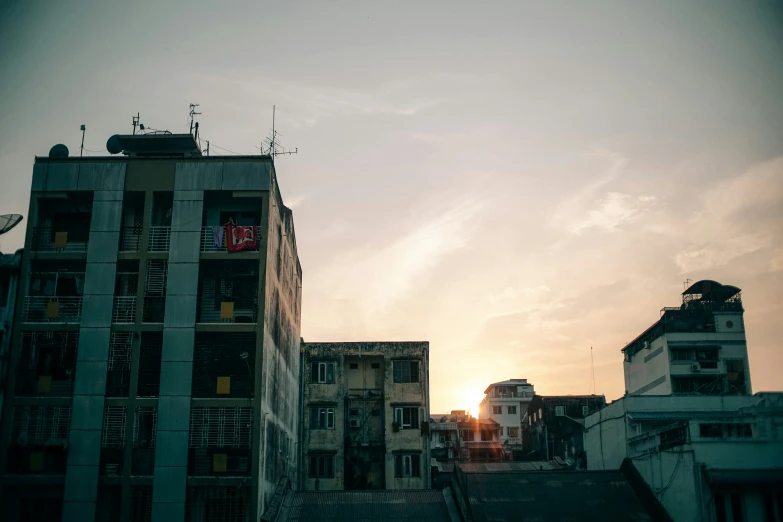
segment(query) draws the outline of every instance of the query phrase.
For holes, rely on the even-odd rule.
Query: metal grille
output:
[[[15,387],[17,395],[22,396],[38,395],[59,396],[71,396],[75,374],[76,359],[78,344],[78,332],[50,332],[26,332],[22,334],[22,345]]]
[[[104,416],[101,443],[102,448],[119,447],[123,447],[125,442],[126,424],[126,406],[106,406]]]
[[[110,339],[107,382],[107,387],[106,394],[110,397],[127,397],[129,392],[130,382],[131,360],[133,341],[133,332],[112,332]]]
[[[186,511],[185,518],[186,522],[245,522],[250,519],[250,502],[249,487],[222,487],[218,486],[212,487],[192,487],[187,487]]]
[[[166,252],[169,250],[171,226],[151,226],[149,229],[149,237],[148,248],[149,252]]]
[[[121,229],[120,248],[120,252],[138,252],[141,243],[142,231],[142,226],[134,226],[132,227],[124,227]]]
[[[152,522],[152,496],[153,490],[151,486],[131,486],[131,522]]]
[[[61,248],[55,247],[55,235],[58,231],[50,226],[48,227],[33,227],[33,235],[31,243],[32,250],[38,252],[86,252],[88,244],[86,241],[67,241],[65,246]]]
[[[189,442],[189,447],[194,448],[222,447],[231,448],[249,448],[251,443],[252,421],[252,407],[247,407],[191,407]]]
[[[258,299],[258,263],[251,261],[221,261],[203,263],[200,273],[198,308],[198,321],[212,323],[228,322],[237,323],[253,323],[257,321]],[[233,311],[228,317],[223,317],[222,311],[223,303],[232,303]]]
[[[137,388],[137,396],[142,397],[155,397],[159,395],[163,334],[162,332],[142,332],[139,360],[139,372]]]
[[[133,451],[132,474],[137,475],[152,475],[154,470],[154,460],[155,444],[157,428],[157,407],[136,407],[134,413]]]
[[[145,286],[145,296],[165,296],[166,292],[167,272],[167,260],[154,260],[147,260]]]
[[[194,397],[253,397],[255,383],[253,377],[253,372],[255,367],[256,337],[255,332],[241,333],[200,333],[196,334],[194,354],[193,387],[192,393]],[[217,383],[219,377],[228,377],[230,381],[229,393],[218,393]]]
[[[67,440],[71,417],[71,406],[17,406],[13,408],[12,423],[12,442],[20,446],[29,446],[42,444],[58,440]]]
[[[22,321],[27,322],[72,323],[80,323],[82,303],[82,297],[31,296],[27,296],[24,300]],[[53,312],[54,307],[48,303],[57,303],[56,308],[56,313]]]
[[[137,299],[136,296],[122,296],[120,297],[114,297],[114,302],[112,322],[120,324],[131,324],[135,322],[136,318],[136,303]]]

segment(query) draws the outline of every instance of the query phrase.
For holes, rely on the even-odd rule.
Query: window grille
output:
[[[246,261],[203,262],[200,272],[198,308],[198,322],[207,323],[233,322],[238,323],[253,323],[257,321],[258,299],[258,262]],[[230,309],[225,308],[225,303],[231,303]]]
[[[203,486],[197,487],[191,486],[187,488],[186,508],[185,521],[190,522],[246,522],[250,517],[250,502],[249,487],[216,486],[207,487]]]
[[[137,396],[142,397],[157,397],[159,394],[160,380],[160,372],[162,352],[163,336],[163,332],[143,332],[141,336],[139,362],[139,373],[137,387]]]
[[[13,408],[12,423],[12,442],[21,446],[29,446],[42,444],[56,440],[67,440],[71,417],[71,406],[17,406]]]
[[[147,261],[147,266],[145,282],[143,322],[163,322],[165,309],[165,302],[167,279],[167,260],[151,259]]]
[[[196,334],[195,342],[193,372],[193,397],[253,397],[255,382],[254,378],[256,347],[256,333],[214,333],[200,332]]]
[[[395,476],[399,478],[416,477],[421,477],[420,462],[420,455],[416,454],[399,454],[395,456]]]
[[[127,397],[129,392],[131,365],[131,360],[133,341],[133,332],[112,332],[110,338],[107,383],[106,395],[110,397]]]
[[[334,478],[334,455],[324,455],[312,454],[310,457],[310,463],[309,476],[312,478]]]
[[[152,475],[154,468],[154,457],[157,426],[157,407],[135,407],[134,414],[133,453],[132,474],[137,475]]]
[[[315,361],[311,363],[311,383],[327,384],[331,384],[335,382],[334,376],[335,372],[335,363],[331,361],[321,362]]]
[[[152,522],[152,495],[153,491],[152,486],[131,486],[131,522]]]
[[[331,407],[311,407],[310,412],[310,429],[326,429],[333,430],[335,427],[335,408]]]
[[[78,345],[78,332],[50,332],[26,332],[22,334],[22,340],[21,353],[18,366],[16,384],[16,394],[20,396],[42,395],[55,396],[72,396]]]
[[[126,424],[126,406],[106,406],[104,414],[102,436],[101,443],[102,447],[123,447],[125,442]]]
[[[394,418],[400,429],[419,429],[419,409],[416,407],[406,407],[404,408],[394,408]]]
[[[190,422],[189,447],[194,448],[222,447],[249,448],[251,443],[252,421],[252,407],[192,407],[191,411]]]

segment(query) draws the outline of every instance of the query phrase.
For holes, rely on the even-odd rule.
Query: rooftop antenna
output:
[[[196,113],[196,108],[200,105],[191,103],[189,106],[190,131],[190,134],[193,134],[194,124],[194,116],[196,115],[200,115],[203,113],[197,112]]]
[[[80,150],[80,157],[84,156],[83,155],[84,147],[84,142],[86,127],[87,126],[83,124],[79,127],[82,132],[82,138]]]
[[[138,114],[135,116],[133,116],[133,124],[132,122],[133,128],[133,135],[137,134],[136,133],[136,127],[139,125],[140,113],[136,113]]]
[[[273,112],[272,131],[271,136],[268,137],[262,142],[261,147],[258,147],[261,152],[269,155],[273,158],[280,155],[292,155],[298,153],[298,147],[293,151],[284,149],[277,137],[282,135],[276,131],[275,124],[276,105],[273,105]]]

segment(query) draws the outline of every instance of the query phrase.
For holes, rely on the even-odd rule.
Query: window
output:
[[[414,383],[419,382],[419,365],[418,361],[393,361],[393,381],[396,383]]]
[[[480,431],[481,441],[487,442],[493,440],[492,433],[491,431],[487,430],[482,430]]]
[[[509,439],[510,438],[518,438],[520,429],[519,427],[508,427],[507,429]]]
[[[335,366],[335,362],[313,362],[311,369],[311,383],[325,383],[330,384],[334,383]]]
[[[394,408],[394,419],[397,423],[400,429],[419,429],[419,412],[417,407],[413,407]]]
[[[508,406],[507,409],[508,414],[517,414],[517,406]]]
[[[492,407],[493,411],[493,414],[502,414],[502,406],[494,406]]]
[[[372,363],[371,366],[372,369],[379,369],[380,367],[380,363]]]
[[[312,478],[330,478],[334,477],[334,455],[310,455],[310,468],[309,476]]]
[[[358,369],[358,363],[350,363],[349,369],[354,370]]]
[[[660,442],[659,449],[664,450],[685,444],[687,441],[687,426],[679,426],[661,433],[660,436]]]
[[[334,407],[311,407],[310,428],[312,429],[334,429]]]
[[[708,424],[700,424],[700,436],[710,438],[753,438],[752,427],[750,423],[710,423]]]
[[[590,411],[590,410],[589,406],[583,406],[582,409],[582,416],[584,417],[588,415]]]
[[[419,477],[421,476],[420,467],[420,455],[416,454],[399,454],[395,456],[395,476],[399,478]]]
[[[710,424],[700,424],[700,436],[703,437],[718,438],[722,437],[722,432],[721,425],[716,423]]]
[[[565,416],[565,407],[563,406],[556,406],[555,409],[555,415],[558,416]]]
[[[460,430],[460,437],[461,437],[463,441],[474,441],[474,431],[472,430]]]

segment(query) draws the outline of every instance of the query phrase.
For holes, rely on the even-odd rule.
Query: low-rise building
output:
[[[445,462],[459,459],[459,452],[460,444],[458,423],[466,421],[469,417],[464,410],[452,410],[450,414],[431,414],[430,421],[430,449],[432,458],[442,462]]]
[[[522,449],[522,439],[521,432],[523,415],[527,410],[527,406],[535,394],[533,385],[527,382],[527,379],[511,379],[504,381],[490,384],[484,392],[485,396],[479,406],[479,419],[490,419],[499,424],[499,438],[505,449],[505,458],[510,460],[513,456],[520,457]]]
[[[716,396],[627,396],[586,417],[585,446],[589,470],[618,470],[625,459],[629,459],[675,522],[696,521],[751,521],[780,520],[783,513],[783,499],[780,495],[783,485],[783,393],[758,393],[754,395]]]
[[[701,280],[691,285],[683,292],[681,306],[663,308],[659,319],[623,349],[626,394],[636,395],[701,394],[751,394],[751,384],[743,316],[744,312],[739,288],[708,280]]]
[[[506,460],[506,451],[501,440],[501,425],[492,419],[479,419],[469,418],[457,423],[459,432],[460,456],[460,461],[481,462],[490,462]]]
[[[428,342],[354,342],[350,343],[302,343],[303,388],[301,457],[302,461],[302,490],[378,489],[428,489],[430,485]]]
[[[572,466],[584,469],[583,448],[584,417],[600,409],[607,404],[604,395],[541,396],[537,394],[529,404],[526,413],[526,424],[523,429],[524,460],[548,460],[559,456]]]

